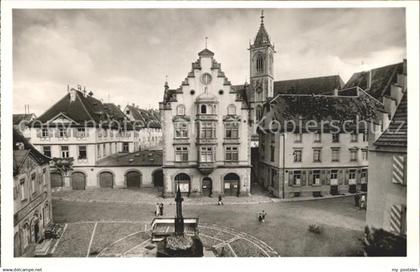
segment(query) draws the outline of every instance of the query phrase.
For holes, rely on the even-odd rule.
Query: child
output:
[[[218,205],[224,205],[222,201],[222,197],[220,194],[218,197]]]

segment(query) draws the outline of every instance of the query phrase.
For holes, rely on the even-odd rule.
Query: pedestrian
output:
[[[160,203],[159,208],[160,215],[163,216],[164,206],[164,204],[162,203]]]
[[[360,201],[360,195],[359,194],[355,194],[354,196],[355,206],[358,207],[359,207]]]
[[[160,214],[160,207],[159,203],[156,203],[155,210],[155,216],[159,216]]]
[[[265,222],[265,218],[267,214],[263,209],[261,213],[262,221],[263,222]]]
[[[261,212],[256,213],[258,214],[257,219],[258,217],[258,222],[261,223],[263,219],[262,220],[262,216]]]
[[[218,197],[218,205],[224,205],[222,200],[222,196],[220,194]]]
[[[360,209],[365,209],[366,207],[366,196],[364,195],[362,195],[360,199],[360,204],[359,209],[362,210]]]

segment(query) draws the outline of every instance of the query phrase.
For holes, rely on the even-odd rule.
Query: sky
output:
[[[30,110],[39,116],[67,93],[67,84],[74,88],[79,84],[95,94],[96,98],[123,106],[133,103],[143,108],[157,108],[163,97],[164,83],[167,76],[170,88],[178,88],[191,69],[191,65],[198,57],[197,53],[205,48],[205,37],[208,37],[208,48],[215,53],[214,58],[222,65],[222,69],[233,84],[242,84],[249,81],[249,43],[253,41],[260,25],[260,9],[120,9],[24,10],[13,10],[13,71],[14,113],[24,113],[24,104],[29,104]],[[403,8],[362,9],[264,9],[264,24],[275,46],[274,69],[275,80],[282,80],[339,74],[345,82],[352,73],[386,65],[401,62],[406,55],[405,12]]]

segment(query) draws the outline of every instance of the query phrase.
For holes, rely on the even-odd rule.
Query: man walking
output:
[[[159,203],[156,203],[155,210],[155,216],[159,216],[160,214],[160,207]]]
[[[160,215],[163,216],[164,206],[164,204],[162,203],[160,203],[159,208]]]

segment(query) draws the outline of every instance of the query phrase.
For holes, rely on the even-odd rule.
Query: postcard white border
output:
[[[1,189],[1,210],[2,222],[1,241],[2,267],[13,268],[43,268],[43,271],[88,271],[126,271],[130,270],[141,271],[146,269],[150,271],[187,271],[191,270],[210,271],[217,271],[245,269],[269,269],[293,271],[321,270],[326,271],[389,271],[393,268],[419,268],[419,125],[418,121],[419,113],[419,84],[418,80],[419,70],[419,26],[419,5],[417,1],[375,1],[361,2],[357,1],[317,2],[273,2],[230,1],[224,2],[216,2],[202,1],[196,2],[182,1],[178,2],[160,1],[141,2],[127,1],[123,2],[105,1],[92,1],[88,2],[76,1],[67,2],[61,1],[2,1],[1,6],[1,138],[1,175],[2,180]],[[409,99],[408,104],[409,133],[408,164],[409,181],[408,200],[408,258],[361,258],[357,257],[345,258],[330,257],[324,258],[295,257],[291,258],[230,258],[180,259],[132,258],[123,259],[108,258],[13,258],[13,203],[12,192],[13,188],[12,161],[12,101],[12,23],[11,10],[17,8],[42,9],[46,8],[63,9],[81,8],[85,9],[94,8],[98,9],[119,8],[372,8],[375,7],[406,7],[408,76]]]

